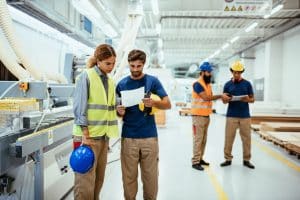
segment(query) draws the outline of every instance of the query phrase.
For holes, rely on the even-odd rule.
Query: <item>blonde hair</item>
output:
[[[97,47],[95,50],[94,55],[89,58],[86,64],[87,69],[88,68],[91,68],[97,65],[97,61],[101,61],[109,58],[113,56],[116,57],[116,55],[115,51],[112,46],[111,46],[107,44],[102,44],[98,46]]]

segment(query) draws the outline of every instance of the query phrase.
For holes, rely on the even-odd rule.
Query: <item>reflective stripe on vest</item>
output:
[[[98,73],[96,72],[94,68],[86,69],[88,76],[90,85],[89,90],[87,110],[87,115],[89,135],[91,137],[97,137],[101,136],[106,135],[111,138],[112,137],[118,137],[118,128],[117,117],[116,113],[115,86],[112,80],[108,77],[108,94],[106,94],[105,89],[101,80]],[[73,131],[73,135],[82,136],[82,132],[79,126],[75,125]]]
[[[193,89],[192,94],[191,111],[192,115],[208,116],[209,115],[212,113],[212,101],[206,101],[201,98],[199,94],[197,94]],[[197,82],[202,86],[207,96],[212,96],[211,84],[206,85],[202,78],[199,78]]]

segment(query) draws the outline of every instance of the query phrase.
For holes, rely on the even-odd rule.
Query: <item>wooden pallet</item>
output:
[[[181,102],[177,102],[174,104],[178,107],[184,107],[188,104],[187,103]]]
[[[300,141],[294,141],[287,143],[285,146],[286,150],[291,154],[293,155],[297,155],[298,159],[300,159]]]
[[[260,131],[260,129],[261,125],[257,124],[251,124],[251,129],[255,131]]]
[[[180,111],[179,109],[179,115],[182,116],[190,116],[191,114],[191,108],[189,108],[183,107],[183,109],[182,107]]]
[[[263,139],[267,141],[271,141],[268,134],[266,132],[262,131],[256,131],[257,134]]]

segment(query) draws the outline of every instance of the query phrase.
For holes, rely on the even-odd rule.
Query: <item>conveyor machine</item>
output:
[[[72,147],[71,139],[73,122],[72,105],[72,98],[74,90],[74,85],[53,84],[49,84],[45,82],[24,82],[2,81],[0,83],[0,199],[6,199],[7,196],[13,199],[33,199],[37,200],[48,199],[59,199],[63,198],[66,192],[70,190],[73,185],[73,174],[69,168],[68,160]]]

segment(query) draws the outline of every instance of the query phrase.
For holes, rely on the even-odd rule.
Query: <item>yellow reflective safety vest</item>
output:
[[[89,90],[87,110],[87,115],[89,135],[91,137],[97,137],[106,135],[110,138],[118,136],[118,127],[116,111],[115,85],[112,79],[108,77],[108,99],[102,81],[98,74],[94,68],[91,68],[86,70],[89,80],[90,84],[89,85]],[[82,136],[82,131],[80,125],[74,125],[73,131],[73,135],[78,136]]]
[[[193,88],[192,93],[191,112],[192,115],[203,116],[209,116],[212,112],[212,101],[206,101],[201,98],[200,95],[195,92]],[[204,80],[200,77],[197,82],[204,88],[204,93],[205,91],[206,95],[211,97],[213,95],[212,93],[211,84],[205,84]]]

